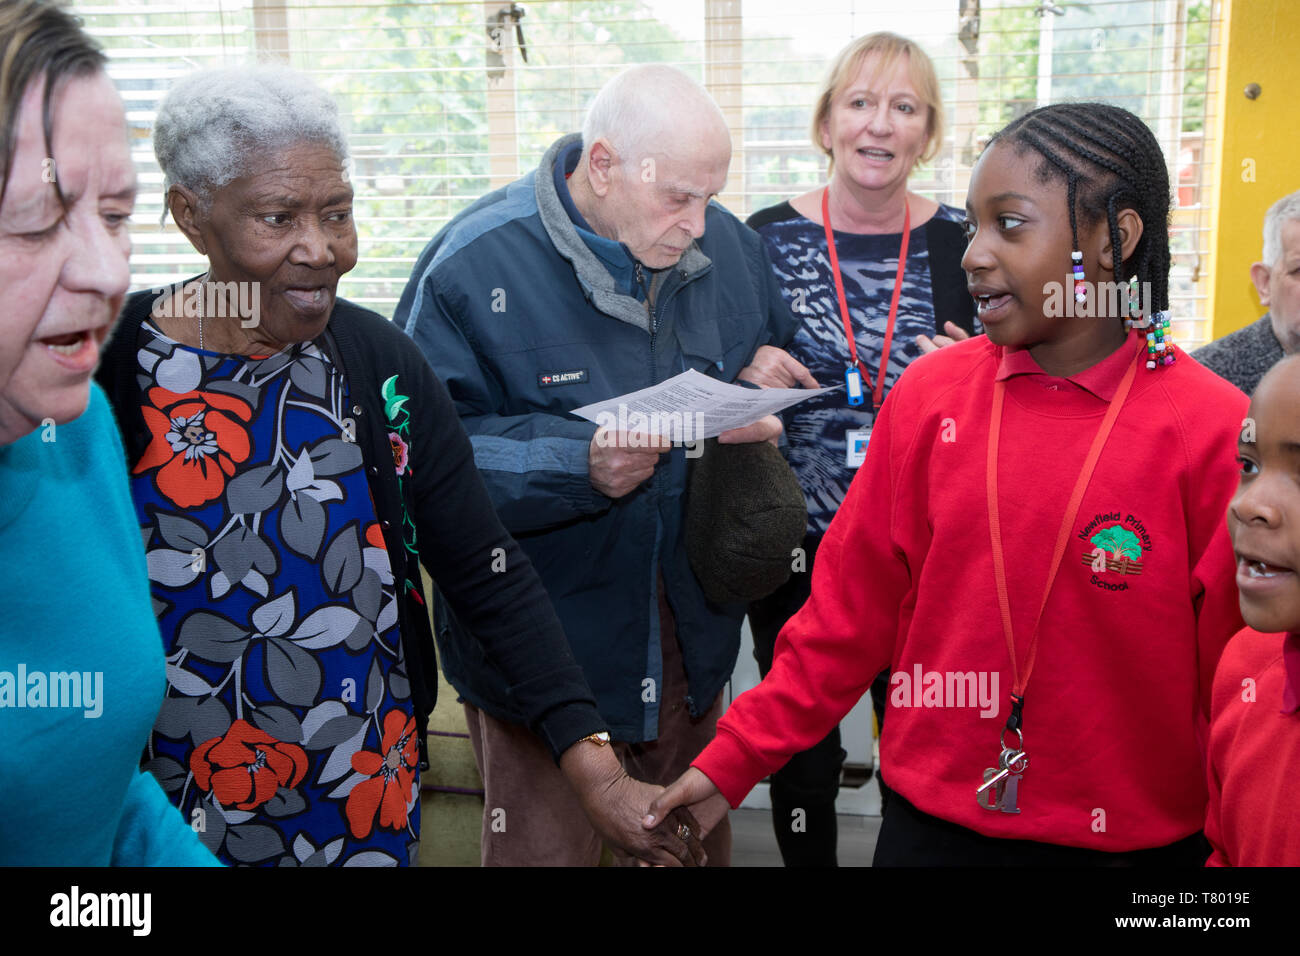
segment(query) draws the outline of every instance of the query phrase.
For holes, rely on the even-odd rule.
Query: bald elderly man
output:
[[[1284,356],[1300,350],[1300,190],[1281,198],[1268,209],[1264,219],[1262,260],[1252,264],[1250,274],[1261,302],[1269,311],[1252,323],[1193,352],[1191,356],[1250,395],[1265,373]]]
[[[686,557],[683,523],[687,462],[683,447],[643,447],[569,414],[574,408],[656,384],[689,368],[732,382],[764,344],[784,346],[797,329],[757,236],[712,199],[724,189],[731,153],[730,135],[718,107],[700,86],[675,68],[648,66],[629,69],[603,87],[592,102],[581,132],[555,141],[533,173],[478,200],[444,227],[422,252],[394,318],[419,344],[453,397],[497,511],[538,570],[612,734],[589,737],[583,746],[614,746],[631,775],[659,784],[672,781],[712,738],[722,708],[721,693],[737,658],[744,605],[721,606],[707,601]],[[446,676],[464,700],[471,738],[486,790],[481,846],[484,865],[595,865],[602,845],[549,754],[523,726],[506,680],[439,604],[438,644]],[[703,842],[712,866],[730,862],[730,830],[722,825]],[[732,441],[772,440],[781,428],[775,418],[724,436]]]

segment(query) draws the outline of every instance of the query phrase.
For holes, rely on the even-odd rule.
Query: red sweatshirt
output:
[[[1300,688],[1300,635],[1262,634],[1247,627],[1230,642],[1218,667],[1213,690],[1213,714],[1209,742],[1209,805],[1204,829],[1214,849],[1207,866],[1300,866],[1300,714],[1295,709]],[[1283,703],[1289,685],[1290,699]]]
[[[1204,748],[1214,667],[1227,640],[1242,626],[1224,512],[1237,483],[1236,444],[1248,401],[1239,390],[1185,356],[1158,370],[1140,368],[1082,501],[1041,625],[1036,664],[1026,691],[1023,743],[1031,761],[1019,785],[1018,815],[985,810],[975,800],[984,769],[995,766],[1013,682],[994,580],[984,480],[994,377],[1006,379],[999,471],[1000,520],[1018,657],[1024,658],[1066,502],[1106,409],[1141,342],[1133,333],[1124,347],[1069,380],[1044,374],[1025,349],[1006,352],[982,336],[919,358],[901,377],[878,417],[865,461],[818,551],[810,599],[781,631],[769,677],[735,701],[719,723],[717,738],[694,763],[736,805],[758,780],[825,736],[885,668],[893,671],[881,751],[882,774],[889,785],[924,812],[988,835],[1118,851],[1166,845],[1202,829],[1206,804]],[[978,695],[980,680],[993,701],[983,717]],[[1107,570],[1092,570],[1102,544]]]

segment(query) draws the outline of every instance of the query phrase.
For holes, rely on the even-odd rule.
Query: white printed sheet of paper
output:
[[[572,413],[609,430],[663,436],[674,442],[687,442],[714,437],[726,431],[752,424],[762,418],[827,391],[844,388],[806,389],[752,388],[722,382],[691,369],[654,386],[574,409]]]

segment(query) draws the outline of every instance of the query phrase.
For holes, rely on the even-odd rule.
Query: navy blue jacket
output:
[[[657,280],[653,317],[636,297],[624,293],[610,271],[579,235],[556,190],[554,164],[579,138],[573,134],[554,143],[535,172],[483,197],[448,223],[424,249],[393,318],[419,345],[452,396],[498,514],[532,561],[554,603],[576,657],[616,740],[639,741],[657,738],[662,673],[656,579],[662,572],[691,690],[686,701],[693,715],[706,711],[729,678],[737,656],[744,605],[715,606],[705,598],[686,558],[683,525],[687,462],[682,447],[664,456],[650,481],[617,501],[592,489],[587,456],[597,425],[569,414],[572,409],[661,382],[689,368],[731,382],[763,344],[785,345],[797,330],[758,236],[716,203],[707,208],[705,235]],[[444,609],[437,630],[441,658],[448,680],[465,699],[500,719],[522,720],[499,669]]]

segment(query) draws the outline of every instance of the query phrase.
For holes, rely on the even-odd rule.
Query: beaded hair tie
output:
[[[1148,356],[1146,364],[1147,369],[1155,369],[1158,365],[1165,366],[1172,365],[1176,358],[1170,331],[1170,312],[1160,311],[1151,316],[1149,322],[1150,329],[1146,334]]]
[[[1153,370],[1159,367],[1172,365],[1176,359],[1176,354],[1173,348],[1170,313],[1166,309],[1144,318],[1141,313],[1138,281],[1135,277],[1130,280],[1129,289],[1129,309],[1130,317],[1125,320],[1126,329],[1146,330],[1147,348],[1147,369]]]
[[[1071,254],[1074,283],[1074,294],[1076,302],[1083,303],[1086,299],[1086,283],[1082,261],[1083,257],[1081,250],[1074,250]]]
[[[1142,315],[1138,281],[1135,275],[1130,281],[1128,292],[1128,317],[1124,319],[1125,329],[1147,329],[1147,369],[1153,370],[1158,367],[1172,365],[1176,359],[1171,333],[1169,312],[1165,310],[1146,317]],[[1087,297],[1087,284],[1084,271],[1082,251],[1076,248],[1071,253],[1075,300],[1079,303],[1085,302]],[[1073,245],[1078,245],[1078,236],[1075,203],[1077,180],[1076,175],[1067,169],[1067,201]]]

